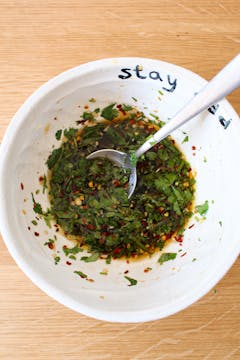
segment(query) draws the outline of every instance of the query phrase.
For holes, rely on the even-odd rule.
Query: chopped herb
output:
[[[170,137],[162,140],[160,145],[155,146],[136,162],[135,151],[155,129],[147,118],[134,107],[129,114],[123,114],[123,121],[101,122],[93,122],[91,126],[85,125],[82,129],[81,134],[73,129],[67,130],[68,137],[62,143],[59,149],[54,149],[48,160],[49,171],[48,178],[51,208],[41,215],[50,223],[53,217],[59,231],[60,227],[67,237],[79,239],[79,245],[70,249],[65,246],[63,250],[67,256],[74,255],[86,247],[91,256],[82,256],[82,261],[90,262],[102,257],[108,265],[112,259],[136,257],[146,254],[153,254],[157,248],[162,250],[167,240],[177,233],[184,230],[187,220],[192,216],[192,203],[194,195],[194,180],[190,165]],[[127,152],[131,155],[132,165],[137,165],[137,170],[139,175],[137,187],[133,196],[129,200],[127,192],[129,177],[129,171],[113,164],[107,159],[99,158],[88,160],[87,155],[96,150],[103,148],[110,148],[114,145],[116,150]],[[121,115],[120,107],[124,109],[123,105],[113,103],[103,109],[102,113],[108,120]],[[88,117],[89,112],[85,112],[84,118]]]
[[[74,273],[78,275],[82,278],[87,278],[87,275],[81,271],[74,271]]]
[[[96,99],[95,98],[91,98],[90,97],[89,102],[94,103],[96,102]]]
[[[100,112],[100,108],[96,108],[95,110],[94,108],[94,113],[98,114]]]
[[[123,103],[121,107],[122,109],[122,110],[127,112],[128,111],[134,110],[132,109],[134,108],[130,105],[124,104]]]
[[[36,226],[38,225],[38,224],[36,220],[32,220],[31,223]]]
[[[193,257],[192,262],[194,262],[198,259],[194,258]]]
[[[73,260],[76,260],[77,259],[76,256],[72,255],[70,255],[69,258]]]
[[[219,224],[222,228],[222,221],[219,221]]]
[[[98,260],[99,258],[99,253],[93,253],[91,256],[87,257],[88,256],[81,257],[81,260],[87,262],[94,262]]]
[[[60,257],[59,256],[55,256],[57,257],[54,257],[55,265],[57,265],[60,261]]]
[[[158,93],[163,96],[165,94],[160,90],[158,90]]]
[[[139,101],[134,97],[131,98],[136,102]]]
[[[31,193],[32,197],[33,205],[33,209],[35,213],[42,215],[43,213],[42,207],[41,207],[40,203],[37,203],[34,198],[33,193]]]
[[[95,120],[94,115],[92,112],[84,112],[82,116],[85,121],[91,121]]]
[[[54,149],[48,158],[46,162],[47,165],[49,169],[50,169],[56,164],[60,157],[62,152],[62,148],[61,147],[57,149]]]
[[[199,205],[196,206],[196,210],[201,216],[205,216],[208,210],[209,210],[209,206],[208,201],[207,199],[203,204]]]
[[[190,136],[186,135],[183,140],[182,143],[188,142],[189,141],[189,137]]]
[[[112,103],[114,104],[111,104],[106,107],[102,110],[101,115],[104,119],[112,121],[113,119],[117,117],[119,113],[117,109],[115,107],[116,103]]]
[[[132,286],[136,285],[138,281],[137,280],[127,276],[124,276],[124,278],[128,280],[130,283],[128,286]]]
[[[43,182],[43,191],[42,189],[43,193],[44,194],[47,188],[47,179],[45,174],[44,173]]]
[[[177,254],[178,253],[165,253],[161,254],[161,255],[158,261],[161,265],[165,262],[170,260],[174,260],[176,258]]]
[[[69,248],[65,246],[62,247],[64,248],[62,248],[65,255],[68,256],[70,254],[78,254],[78,253],[83,251],[82,247],[81,249],[78,245],[74,246],[73,248]]]
[[[68,128],[70,129],[65,129],[64,131],[64,135],[69,141],[73,140],[73,139],[75,136],[78,130],[74,128]]]
[[[59,129],[55,134],[55,138],[58,140],[60,140],[62,135],[62,129]]]
[[[207,160],[206,156],[204,156],[203,160],[206,164]]]
[[[152,113],[148,114],[153,117],[155,120],[159,120],[159,117]]]

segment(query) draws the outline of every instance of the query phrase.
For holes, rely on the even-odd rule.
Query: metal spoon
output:
[[[131,197],[135,189],[137,181],[137,176],[136,165],[137,159],[156,144],[182,125],[197,115],[204,110],[208,108],[216,102],[220,100],[230,93],[235,89],[240,86],[240,54],[239,54],[230,62],[209,82],[179,111],[175,115],[171,120],[139,147],[134,154],[129,154],[119,151],[111,149],[104,149],[96,151],[87,156],[88,159],[101,158],[106,158],[124,169],[130,169],[130,174],[128,192],[128,198]]]

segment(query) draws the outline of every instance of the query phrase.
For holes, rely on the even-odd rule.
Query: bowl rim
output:
[[[184,299],[172,308],[165,309],[159,312],[156,308],[152,309],[132,311],[119,311],[99,310],[95,308],[87,306],[74,300],[56,287],[52,285],[42,278],[41,274],[29,265],[25,258],[19,254],[12,241],[11,227],[7,225],[7,214],[5,211],[7,205],[4,199],[3,187],[4,181],[4,169],[6,165],[6,155],[12,140],[33,107],[44,97],[58,86],[79,76],[88,72],[95,71],[97,67],[103,67],[114,66],[122,61],[149,62],[154,63],[157,65],[163,64],[173,70],[180,71],[186,76],[190,76],[203,85],[208,82],[205,79],[190,70],[174,64],[156,59],[143,58],[139,57],[115,57],[111,58],[101,59],[79,65],[63,72],[49,80],[33,92],[26,100],[13,117],[4,135],[0,150],[0,198],[1,202],[0,209],[0,230],[5,244],[9,252],[19,267],[31,281],[41,289],[45,293],[65,306],[75,311],[99,320],[103,320],[111,322],[119,322],[126,323],[143,322],[161,319],[174,314],[188,307],[197,301],[211,290],[223,277],[235,262],[240,252],[240,241],[238,248],[236,248],[221,266],[221,269],[217,268],[207,283],[199,290],[199,289],[186,299]],[[231,117],[238,118],[238,116],[233,108],[227,100],[223,99],[221,102],[227,110],[231,112]]]

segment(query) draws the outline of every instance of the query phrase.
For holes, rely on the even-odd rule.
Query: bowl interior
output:
[[[61,128],[75,127],[86,104],[92,109],[105,106],[113,102],[135,105],[147,115],[154,114],[164,121],[168,121],[181,106],[195,94],[205,84],[205,80],[186,70],[164,62],[145,59],[127,58],[98,61],[81,66],[60,75],[43,86],[26,102],[16,115],[8,130],[1,148],[1,172],[0,176],[1,196],[1,230],[8,248],[18,264],[37,285],[60,302],[79,312],[101,319],[113,321],[145,321],[164,317],[186,307],[208,291],[220,279],[233,263],[240,250],[238,231],[236,231],[238,219],[237,207],[240,199],[240,194],[237,190],[240,182],[239,149],[240,125],[237,115],[225,99],[209,111],[202,113],[172,135],[190,163],[196,174],[196,205],[201,204],[208,200],[209,208],[205,219],[196,214],[191,219],[185,232],[182,247],[177,241],[172,241],[164,248],[164,252],[178,252],[176,259],[160,265],[157,261],[160,254],[138,261],[127,262],[117,260],[108,265],[102,259],[92,263],[85,263],[78,259],[72,262],[71,266],[66,265],[67,259],[62,250],[63,245],[74,246],[71,242],[41,221],[37,227],[31,223],[35,216],[31,195],[46,208],[49,207],[47,194],[42,192],[39,182],[39,177],[47,172],[45,163],[53,147],[60,145],[55,138],[55,132]],[[129,276],[138,280],[138,285],[130,287],[124,276],[127,269]],[[56,247],[54,251],[43,244],[57,235]],[[87,280],[74,274],[75,269],[88,275]],[[56,266],[53,259],[56,255],[60,257],[60,262]],[[97,99],[95,103],[89,102],[91,98]],[[148,267],[153,269],[148,272],[143,271]],[[107,269],[107,275],[100,274]],[[184,142],[187,135],[189,140]],[[35,193],[39,189],[39,195]]]

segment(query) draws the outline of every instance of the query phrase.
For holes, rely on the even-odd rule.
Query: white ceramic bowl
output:
[[[54,252],[43,244],[55,234],[55,228],[49,229],[42,220],[36,230],[31,222],[34,217],[31,195],[39,186],[38,179],[41,174],[46,173],[45,162],[53,146],[57,144],[54,134],[60,128],[74,126],[86,103],[93,107],[102,107],[112,102],[133,104],[147,114],[155,112],[162,120],[166,121],[207,82],[201,77],[183,68],[162,61],[138,58],[118,58],[97,61],[82,65],[63,73],[46,83],[29,98],[15,115],[5,135],[0,152],[0,194],[1,198],[0,217],[1,232],[9,251],[19,266],[36,285],[59,302],[76,311],[98,319],[120,322],[140,322],[163,318],[187,307],[209,291],[221,278],[232,265],[239,253],[240,247],[238,227],[239,223],[240,183],[240,123],[237,115],[226,100],[221,101],[211,112],[206,111],[179,130],[174,132],[173,136],[196,172],[196,204],[201,204],[208,200],[209,208],[206,218],[198,221],[193,217],[189,224],[193,226],[185,231],[183,245],[173,241],[164,250],[168,252],[178,252],[177,258],[160,265],[157,261],[159,253],[148,259],[128,264],[124,261],[112,261],[111,265],[106,265],[104,260],[88,263],[73,261],[71,266],[66,265],[66,258],[62,251],[62,245],[71,243],[59,234],[56,244],[61,261],[55,266],[52,256]],[[129,276],[138,280],[138,285],[130,287],[123,274],[127,269]],[[47,195],[40,192],[35,198],[44,206],[48,205]],[[74,274],[74,270],[79,270],[87,274],[94,282],[87,281]],[[108,275],[104,276],[99,273],[107,267]],[[88,101],[93,97],[98,101],[93,104]],[[188,142],[182,142],[186,135],[190,136]],[[152,267],[151,271],[144,273],[145,267]],[[34,236],[34,231],[38,231],[39,237]]]

